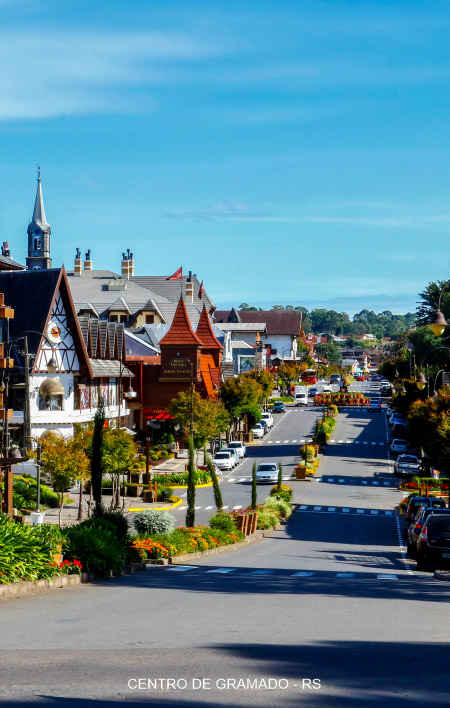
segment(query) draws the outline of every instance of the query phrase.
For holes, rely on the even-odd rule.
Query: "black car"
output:
[[[380,390],[380,395],[384,397],[386,396],[390,396],[392,392],[390,386],[382,386]]]
[[[405,532],[407,532],[409,526],[413,521],[420,506],[432,508],[437,509],[441,508],[446,509],[446,505],[445,500],[434,497],[420,497],[416,496],[411,498],[409,502],[405,521],[406,523],[406,527]]]
[[[409,527],[407,537],[407,555],[412,558],[415,558],[417,554],[417,543],[419,536],[426,521],[431,514],[446,515],[450,515],[450,509],[420,506],[413,521]]]
[[[393,438],[407,438],[407,433],[408,429],[406,424],[402,423],[396,423],[393,427],[392,434]]]
[[[440,514],[436,512],[429,516],[424,525],[417,541],[417,571],[427,570],[430,566],[434,569],[450,566],[450,515]]]
[[[285,411],[285,406],[283,402],[281,401],[279,402],[275,402],[273,405],[272,409],[272,413],[284,413]]]

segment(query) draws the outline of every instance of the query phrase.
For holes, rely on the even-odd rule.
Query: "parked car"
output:
[[[257,482],[262,483],[272,483],[277,482],[278,478],[278,466],[276,462],[268,462],[259,464],[256,470],[256,478]]]
[[[370,399],[368,406],[369,411],[370,410],[381,411],[381,400],[379,399]]]
[[[215,454],[213,459],[213,463],[215,464],[218,469],[232,470],[235,465],[235,460],[234,455],[230,452],[220,451]]]
[[[278,402],[275,402],[272,408],[272,413],[284,413],[285,411],[285,407],[284,402],[280,401],[276,401]]]
[[[299,393],[295,394],[294,402],[296,407],[297,406],[308,405],[308,396],[307,391],[306,391]]]
[[[330,384],[337,384],[339,385],[341,381],[342,380],[340,375],[336,374],[332,374],[330,377]]]
[[[393,427],[392,434],[395,437],[405,438],[406,437],[408,432],[408,428],[406,423],[398,423],[396,422]]]
[[[263,428],[264,429],[264,433],[265,435],[268,431],[268,429],[267,422],[265,420],[261,419],[259,423]]]
[[[380,391],[380,395],[384,397],[391,396],[392,392],[392,390],[390,386],[386,386],[382,385]]]
[[[310,387],[308,393],[309,397],[314,397],[319,394],[318,388],[316,387]]]
[[[221,452],[230,452],[234,458],[234,465],[235,467],[239,464],[240,460],[240,455],[238,451],[234,448],[226,447],[221,450]]]
[[[268,429],[269,428],[271,428],[273,426],[274,422],[272,414],[269,412],[263,412],[261,418],[262,420],[266,421]]]
[[[389,386],[389,388],[391,384],[390,384],[389,380],[385,379],[386,378],[381,378],[380,383],[381,386]]]
[[[450,515],[450,510],[445,508],[421,506],[418,509],[413,521],[409,526],[407,534],[407,555],[412,558],[415,558],[417,554],[417,543],[419,536],[426,521],[431,514]]]
[[[330,385],[325,384],[322,388],[322,393],[332,393],[333,391],[332,386]]]
[[[408,451],[408,444],[406,440],[402,439],[394,438],[391,443],[390,447],[390,451],[394,454],[398,454],[407,453]]]
[[[386,415],[388,419],[396,412],[394,408],[392,406],[388,406],[386,410]]]
[[[394,475],[399,477],[416,475],[419,472],[421,463],[418,457],[414,455],[408,454],[400,454],[394,464]]]
[[[422,529],[417,541],[417,571],[427,570],[430,565],[433,569],[450,566],[450,516],[436,513],[430,515]]]
[[[246,455],[246,448],[245,444],[241,441],[232,441],[228,444],[227,448],[232,448],[238,451],[240,458],[243,459]]]
[[[397,423],[406,423],[406,422],[405,418],[395,411],[389,418],[388,421],[389,426],[392,427]]]
[[[260,424],[262,423],[257,423],[252,429],[253,434],[255,438],[263,438],[265,432],[264,427]]]
[[[412,497],[409,502],[408,506],[405,520],[406,530],[410,527],[409,526],[413,521],[417,512],[417,511],[421,505],[427,508],[446,508],[445,500],[434,497]]]

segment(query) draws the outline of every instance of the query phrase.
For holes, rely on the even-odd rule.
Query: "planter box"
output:
[[[127,493],[126,491],[127,496],[136,498],[141,496],[143,491],[143,486],[138,486],[140,487],[127,487]]]
[[[153,503],[154,499],[154,494],[152,491],[148,490],[144,490],[143,493],[143,499],[144,503]]]
[[[306,467],[300,466],[295,469],[295,474],[297,479],[300,480],[305,480],[306,476]]]
[[[141,474],[140,472],[138,473],[131,472],[130,475],[131,479],[131,483],[135,483],[139,484],[141,480]]]
[[[113,492],[113,491],[112,487],[103,487],[102,490],[102,495],[105,496],[112,496]]]

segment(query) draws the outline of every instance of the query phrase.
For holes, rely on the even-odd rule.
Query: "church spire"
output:
[[[38,164],[37,189],[32,219],[28,226],[28,256],[26,260],[28,270],[51,269],[52,263],[50,256],[50,240],[51,228],[46,219],[42,191],[40,166]]]

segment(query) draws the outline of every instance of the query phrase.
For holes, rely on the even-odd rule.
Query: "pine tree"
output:
[[[188,464],[188,476],[187,499],[186,527],[194,527],[195,523],[195,466],[194,457],[195,453],[194,448],[193,437],[190,435],[188,442],[189,459]]]
[[[283,470],[281,460],[278,464],[278,472],[277,491],[279,492],[281,491],[282,483],[282,476]]]
[[[253,510],[256,510],[257,506],[257,490],[256,469],[256,460],[253,464],[252,473],[252,489],[251,502],[251,506]]]
[[[205,454],[206,464],[210,473],[211,478],[213,486],[215,504],[218,511],[222,509],[223,505],[223,501],[218,479],[215,469],[214,465],[210,457]]]
[[[101,516],[103,511],[102,496],[103,455],[104,441],[104,434],[105,414],[103,400],[101,398],[98,407],[94,417],[94,427],[92,443],[91,466],[91,476],[92,492],[94,503],[94,516]]]

